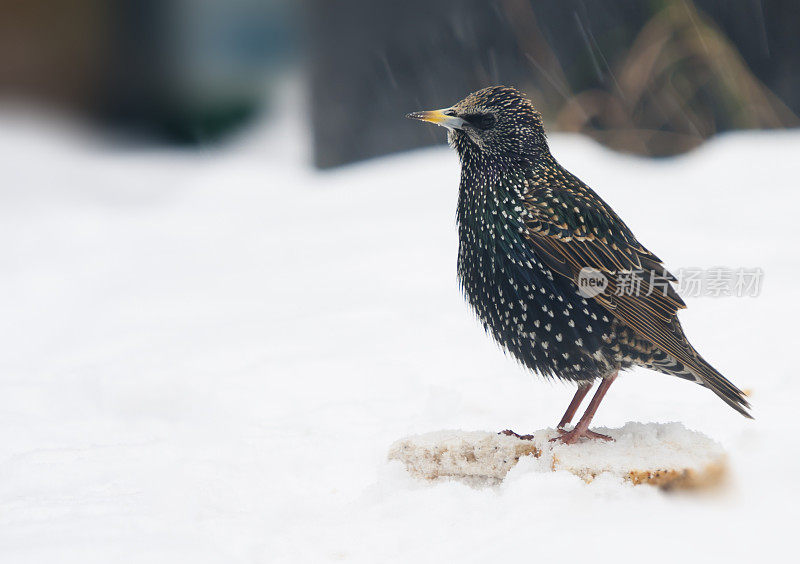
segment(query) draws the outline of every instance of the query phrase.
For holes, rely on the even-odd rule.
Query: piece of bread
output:
[[[720,445],[704,435],[687,429],[680,423],[656,424],[629,423],[618,429],[599,428],[595,430],[613,437],[615,441],[585,440],[571,446],[549,441],[559,435],[553,428],[537,431],[530,440],[488,432],[440,431],[400,439],[390,448],[389,459],[402,461],[413,476],[428,479],[446,477],[463,480],[476,485],[500,483],[522,456],[532,456],[539,459],[536,468],[542,471],[569,471],[589,483],[601,474],[610,474],[633,484],[650,484],[666,489],[710,487],[721,482],[726,472],[726,456]]]

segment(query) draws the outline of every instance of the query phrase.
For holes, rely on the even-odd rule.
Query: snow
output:
[[[501,482],[522,456],[534,456],[538,462],[530,468],[538,472],[570,472],[588,483],[605,474],[637,484],[653,484],[670,488],[706,488],[718,486],[724,478],[726,467],[726,456],[720,445],[704,435],[675,422],[666,424],[630,422],[620,428],[613,429],[600,427],[595,430],[613,438],[613,442],[598,440],[584,440],[572,446],[550,441],[560,435],[553,427],[534,432],[532,438],[521,439],[489,432],[437,431],[416,435],[399,440],[390,448],[389,459],[401,461],[412,476],[425,479],[448,478],[460,480],[477,487],[495,485]]]
[[[641,239],[671,267],[751,266],[764,268],[764,289],[758,298],[690,298],[681,318],[689,336],[706,358],[740,387],[751,390],[755,421],[745,420],[705,389],[641,369],[616,380],[594,421],[612,429],[629,422],[680,422],[720,443],[727,453],[731,484],[717,494],[669,494],[603,474],[589,484],[568,472],[536,473],[533,458],[519,462],[499,487],[478,489],[456,482],[419,482],[386,454],[400,437],[444,429],[527,432],[557,423],[575,390],[528,375],[489,341],[466,309],[456,286],[454,214],[458,169],[455,155],[442,146],[321,173],[308,168],[299,108],[289,103],[276,124],[262,124],[232,146],[203,154],[111,147],[86,132],[8,111],[0,115],[0,313],[0,562],[73,562],[492,562],[508,560],[627,562],[778,560],[793,546],[800,503],[796,473],[800,453],[795,414],[800,388],[793,351],[798,318],[796,233],[800,132],[750,132],[723,136],[685,157],[652,161],[616,154],[578,136],[552,135],[552,149],[561,162],[599,191]]]

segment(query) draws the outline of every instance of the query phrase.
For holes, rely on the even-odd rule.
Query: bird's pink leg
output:
[[[558,429],[562,429],[571,422],[578,408],[593,385],[591,382],[587,384],[580,384],[573,398],[557,427]]]
[[[550,440],[553,441],[560,441],[566,444],[571,444],[577,442],[580,438],[584,437],[592,439],[613,440],[611,437],[590,431],[588,427],[600,404],[608,389],[618,375],[618,371],[612,375],[603,379],[583,415],[575,427],[571,431],[563,433],[562,435]]]
[[[592,388],[592,383],[587,384],[581,384],[576,392],[558,426],[560,432],[566,425],[570,423],[575,413],[588,392]],[[511,430],[507,429],[499,433],[508,436],[513,436],[522,440],[531,440],[535,437],[529,434],[527,435],[521,435]]]

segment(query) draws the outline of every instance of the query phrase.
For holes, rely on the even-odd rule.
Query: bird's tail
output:
[[[700,356],[701,355],[695,353],[695,360],[692,364],[697,365],[690,367],[693,373],[700,379],[700,383],[711,390],[726,403],[745,417],[752,419],[752,415],[749,413],[750,405],[744,392],[737,387]]]
[[[656,354],[648,367],[663,373],[694,381],[699,384],[708,388],[735,410],[744,416],[753,419],[749,412],[750,405],[744,392],[738,388],[706,361],[692,348],[686,359],[680,360],[665,352],[660,352]]]

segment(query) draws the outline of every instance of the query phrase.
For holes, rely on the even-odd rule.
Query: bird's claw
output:
[[[581,429],[577,427],[569,431],[561,428],[557,429],[560,434],[560,436],[550,439],[549,442],[554,442],[559,441],[565,444],[573,444],[582,438],[603,440],[608,441],[615,441],[612,437],[592,431],[588,429]]]
[[[503,435],[516,437],[521,440],[533,440],[534,436],[533,434],[520,435],[513,431],[508,429],[507,429],[497,433]]]

